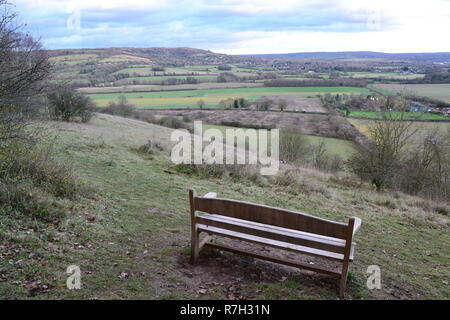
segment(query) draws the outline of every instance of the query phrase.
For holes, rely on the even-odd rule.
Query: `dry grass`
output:
[[[59,56],[55,57],[51,57],[49,60],[53,62],[60,62],[71,61],[90,60],[97,59],[99,55],[95,54],[72,54],[70,55]]]

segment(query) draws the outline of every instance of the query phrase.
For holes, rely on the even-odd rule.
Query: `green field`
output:
[[[146,92],[124,93],[129,102],[140,108],[196,108],[198,100],[203,100],[206,107],[217,107],[219,102],[224,99],[242,97],[247,99],[253,101],[263,96],[280,95],[307,97],[326,93],[337,94],[370,94],[370,91],[364,88],[348,87],[260,87],[256,88],[220,89],[176,91],[154,92]],[[90,94],[89,96],[100,106],[107,106],[109,102],[117,98],[122,93],[113,93],[109,94]]]
[[[379,78],[390,79],[398,79],[403,80],[420,79],[422,78],[426,75],[422,74],[404,74],[392,72],[349,72],[345,74],[350,77],[357,78],[362,78],[375,79]]]
[[[374,88],[383,92],[384,93],[399,93],[411,94],[428,97],[441,100],[443,101],[450,102],[450,84],[375,84]]]
[[[313,145],[317,145],[323,141],[326,150],[328,155],[332,156],[336,155],[341,157],[344,159],[348,159],[354,151],[355,149],[353,142],[347,140],[332,138],[315,136],[311,135],[305,135],[309,144]],[[206,129],[214,128],[218,129],[225,133],[225,129],[237,129],[234,127],[218,125],[213,125],[205,124],[203,126],[203,130],[208,130]]]
[[[435,114],[420,112],[404,112],[406,113],[398,112],[390,112],[388,116],[397,119],[404,118],[402,119],[421,120],[450,120],[450,117],[443,115],[439,114]],[[350,116],[358,117],[362,117],[372,119],[382,119],[386,114],[381,112],[369,111],[351,111]]]
[[[162,80],[175,79],[179,79],[186,80],[187,78],[206,79],[216,79],[217,77],[218,76],[210,75],[194,75],[184,76],[178,75],[180,76],[174,75],[176,76],[152,76],[136,77],[132,77],[124,79],[125,80],[133,81],[134,80],[155,81]]]
[[[413,129],[424,133],[437,130],[442,133],[450,132],[450,122],[417,122],[417,120],[414,124]],[[369,119],[364,119],[348,118],[348,121],[358,129],[362,133],[369,136],[369,130],[370,126],[375,122]]]
[[[130,67],[122,69],[113,74],[131,74],[129,75],[136,74],[146,76],[152,75],[157,76],[167,76],[188,75],[193,75],[197,76],[204,75],[215,75],[215,73],[198,70],[193,70],[181,68],[165,68],[165,71],[154,71],[150,66],[144,66],[137,65],[134,67]]]

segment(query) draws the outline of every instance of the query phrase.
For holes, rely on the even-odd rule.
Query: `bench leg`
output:
[[[340,297],[343,298],[345,297],[345,294],[347,283],[348,274],[349,262],[344,262],[343,266],[342,267],[342,271],[340,283]]]
[[[340,293],[339,293],[341,298],[344,298],[345,296],[346,287],[347,283],[347,273],[346,273],[341,276],[340,287]]]
[[[195,264],[197,262],[199,255],[200,248],[199,245],[199,232],[196,230],[192,230],[191,241],[191,257],[190,262],[191,264]]]

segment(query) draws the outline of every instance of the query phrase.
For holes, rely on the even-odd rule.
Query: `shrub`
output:
[[[31,217],[47,221],[51,221],[56,217],[60,217],[64,216],[64,208],[54,201],[49,200],[45,195],[41,193],[39,189],[34,188],[28,183],[23,181],[19,183],[15,181],[7,181],[5,178],[0,181],[0,214],[6,214],[14,216],[18,218]]]
[[[64,199],[73,199],[80,195],[87,193],[88,189],[82,184],[78,180],[75,176],[73,171],[67,164],[54,160],[54,153],[50,147],[37,147],[33,145],[28,141],[20,141],[10,145],[7,153],[4,149],[0,154],[0,210],[19,215],[31,216],[46,219],[50,219],[56,215],[61,215],[65,208],[58,206],[57,202]]]
[[[66,85],[59,85],[47,94],[51,115],[54,120],[61,120],[67,122],[71,122],[78,118],[81,122],[87,122],[91,119],[94,106],[94,104],[90,98],[78,92],[70,86]]]
[[[164,147],[159,144],[159,143],[149,140],[145,145],[141,146],[138,150],[139,153],[146,154],[153,154],[158,153],[164,151]]]
[[[276,184],[281,186],[286,187],[294,185],[297,183],[297,179],[296,178],[292,172],[288,170],[286,170],[280,174],[276,176],[275,181]]]
[[[219,67],[218,65],[218,70],[223,71],[228,71],[232,70],[232,67],[228,65],[220,65]]]
[[[29,179],[35,187],[38,187],[57,197],[63,197],[72,198],[76,196],[82,189],[80,185],[77,181],[70,167],[63,163],[53,160],[53,153],[51,149],[37,148],[20,150],[15,153],[13,158],[3,159],[2,165],[3,173],[7,176],[15,180]]]
[[[125,117],[130,117],[134,116],[136,110],[135,109],[134,105],[128,103],[126,96],[122,95],[121,95],[114,101],[109,102],[108,106],[100,111],[103,113]]]
[[[361,178],[374,184],[379,191],[384,188],[400,190],[410,194],[418,194],[435,199],[450,200],[450,132],[444,133],[433,131],[421,136],[417,134],[417,129],[411,128],[413,122],[401,121],[395,121],[388,118],[377,122],[370,128],[370,136],[372,140],[367,147],[361,147],[349,160],[347,164],[351,171]]]
[[[175,129],[189,129],[189,126],[177,117],[171,116],[166,116],[162,118],[158,121],[158,123],[159,125]]]
[[[144,121],[150,123],[154,123],[152,124],[158,123],[158,122],[154,116],[154,115],[145,111],[141,111],[135,110],[135,111],[133,114],[133,118],[138,119],[136,120]]]
[[[206,178],[229,178],[235,181],[241,181],[246,180],[251,181],[257,183],[261,183],[262,179],[256,167],[257,166],[235,164],[233,165],[211,164],[203,164],[199,165],[193,164],[179,164],[174,167],[174,170],[181,173],[198,175],[198,176]]]
[[[200,109],[204,109],[202,108],[206,105],[205,104],[204,100],[199,100],[197,101],[197,105]]]
[[[287,128],[281,129],[280,134],[280,159],[287,162],[297,162],[301,160],[305,160],[308,153],[308,143],[306,138],[300,130],[296,128],[291,127]]]
[[[281,98],[278,102],[278,106],[281,111],[283,111],[287,108],[288,104],[286,100],[282,99]]]
[[[275,128],[275,125],[254,124],[243,123],[238,121],[227,121],[223,120],[219,122],[219,124],[225,126],[241,128],[248,129],[255,129],[257,130],[262,129],[271,130]]]

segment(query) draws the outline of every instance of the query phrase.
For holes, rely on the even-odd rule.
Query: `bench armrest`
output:
[[[353,231],[353,236],[357,233],[361,226],[362,222],[363,221],[359,218],[358,217],[354,217],[355,221]]]

